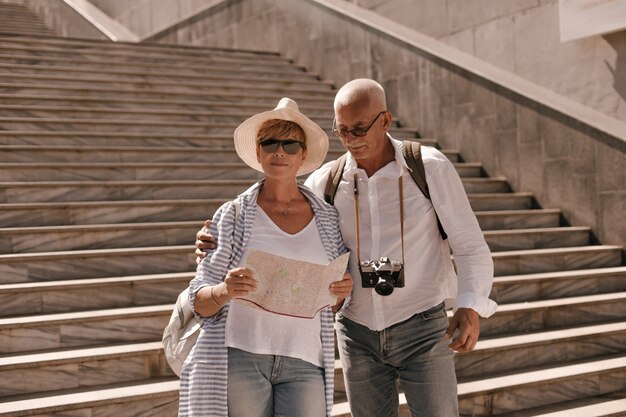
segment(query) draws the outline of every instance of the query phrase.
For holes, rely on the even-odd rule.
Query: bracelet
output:
[[[222,305],[215,300],[213,293],[213,286],[211,286],[210,291],[210,297],[214,304],[215,303],[218,307],[222,307]]]

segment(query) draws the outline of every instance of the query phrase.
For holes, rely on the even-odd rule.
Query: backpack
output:
[[[421,143],[414,141],[405,140],[403,143],[403,156],[410,170],[410,174],[413,180],[427,199],[431,200],[425,174],[425,170],[421,154]],[[328,203],[334,205],[334,198],[343,174],[347,158],[347,152],[335,161],[333,161],[333,165],[327,179],[324,194],[324,200]],[[447,235],[433,206],[440,234],[443,240],[447,240]]]
[[[189,302],[189,288],[187,288],[179,294],[168,325],[164,329],[162,341],[167,362],[176,375],[180,376],[183,364],[197,340],[202,323],[195,317],[192,307]]]
[[[192,307],[189,302],[189,288],[186,289],[180,293],[175,304],[170,320],[163,333],[162,342],[166,359],[171,368],[179,378],[183,364],[197,340],[203,323],[196,318]],[[231,201],[235,206],[235,223],[239,220],[240,203],[238,200]]]

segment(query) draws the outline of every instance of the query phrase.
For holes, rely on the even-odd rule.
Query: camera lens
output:
[[[379,295],[384,296],[390,295],[393,292],[394,286],[390,283],[382,279],[381,278],[375,286],[375,290]]]

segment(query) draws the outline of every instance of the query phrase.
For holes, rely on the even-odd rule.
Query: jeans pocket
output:
[[[422,313],[421,314],[424,321],[427,321],[439,319],[443,318],[447,316],[444,305],[443,303],[440,304],[427,310]]]

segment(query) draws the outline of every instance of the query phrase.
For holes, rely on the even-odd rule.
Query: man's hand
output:
[[[209,219],[204,222],[204,227],[199,230],[196,235],[196,239],[195,244],[196,248],[195,252],[196,258],[196,262],[199,263],[207,256],[206,250],[212,250],[216,248],[216,241],[214,237],[209,234],[208,230],[211,223],[211,219]]]
[[[480,331],[479,316],[477,312],[469,308],[459,308],[450,320],[449,326],[444,337],[446,339],[452,338],[454,333],[457,328],[459,329],[459,334],[457,338],[453,340],[449,347],[451,349],[461,352],[468,352],[473,350],[478,340]]]

